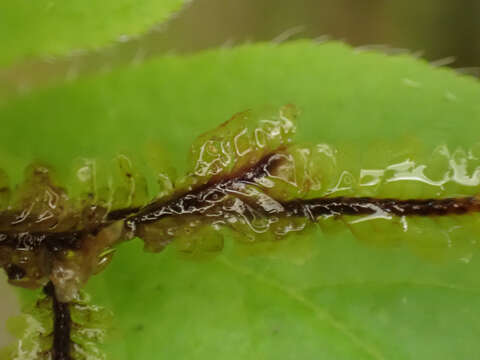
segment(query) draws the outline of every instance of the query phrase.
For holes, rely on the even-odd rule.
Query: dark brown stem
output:
[[[266,155],[254,164],[240,169],[227,175],[223,174],[215,176],[205,184],[195,187],[189,191],[177,193],[166,199],[155,200],[143,207],[127,208],[115,210],[109,213],[105,219],[92,228],[68,232],[24,232],[0,231],[0,245],[22,250],[33,250],[39,247],[45,247],[52,252],[67,249],[75,250],[81,246],[80,242],[84,234],[96,234],[103,228],[116,221],[125,220],[125,225],[134,235],[137,225],[157,222],[163,218],[168,217],[187,215],[195,215],[200,216],[205,214],[227,195],[241,197],[243,201],[265,216],[283,216],[306,217],[313,221],[319,217],[340,216],[344,215],[359,216],[380,213],[396,216],[437,216],[456,215],[476,212],[480,212],[480,198],[476,197],[433,199],[383,199],[368,197],[341,197],[306,199],[299,199],[288,201],[277,201],[282,209],[276,209],[275,213],[267,212],[253,200],[239,194],[237,186],[243,186],[247,184],[256,185],[258,180],[271,174],[286,159],[281,148],[276,151]]]
[[[54,314],[53,335],[52,356],[52,360],[71,360],[70,352],[71,342],[70,334],[71,332],[71,320],[69,304],[58,301],[57,297],[55,293],[55,288],[52,282],[49,282],[44,288],[44,293],[48,296],[52,298],[52,309]]]
[[[384,213],[395,216],[442,216],[475,212],[480,212],[480,199],[476,197],[433,199],[410,199],[404,200],[387,198],[383,199],[368,197],[340,197],[305,199],[297,199],[289,201],[279,201],[275,199],[281,207],[273,213],[267,211],[246,196],[241,195],[238,188],[245,184],[256,184],[256,181],[270,174],[280,164],[283,159],[279,154],[274,153],[266,156],[251,167],[224,178],[214,179],[204,185],[165,201],[159,200],[148,205],[126,219],[127,225],[132,231],[138,224],[153,223],[165,217],[187,215],[199,215],[206,214],[210,208],[227,195],[231,195],[239,197],[257,211],[265,216],[284,216],[307,217],[314,221],[319,217],[350,215],[354,216],[369,215],[377,213]]]
[[[386,214],[396,216],[435,216],[458,215],[480,211],[480,200],[474,197],[434,199],[410,199],[406,200],[392,199],[387,198],[383,199],[364,197],[351,198],[347,197],[335,197],[333,198],[321,198],[305,200],[296,200],[284,203],[283,204],[288,214],[300,216],[307,216],[313,219],[322,216],[335,216],[348,215],[353,216],[379,214]]]
[[[256,184],[255,181],[266,176],[284,161],[284,156],[275,152],[266,155],[253,165],[248,167],[242,168],[234,172],[227,175],[213,177],[210,181],[187,192],[179,194],[166,200],[161,199],[153,202],[142,208],[136,213],[127,217],[127,222],[132,229],[138,224],[149,223],[155,222],[167,216],[183,215],[187,214],[192,215],[205,212],[212,204],[225,196],[234,189],[236,184]]]

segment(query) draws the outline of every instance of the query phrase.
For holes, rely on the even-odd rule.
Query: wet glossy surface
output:
[[[90,298],[81,291],[70,303],[61,303],[56,297],[53,284],[49,283],[44,289],[44,294],[36,303],[24,309],[24,313],[11,321],[16,330],[14,334],[19,340],[15,347],[6,348],[2,354],[13,360],[36,360],[43,359],[48,360],[91,359],[105,359],[105,355],[100,350],[98,345],[104,342],[111,315],[108,311],[100,307],[89,304]]]
[[[466,241],[476,247],[476,240],[464,233],[474,234],[479,232],[480,147],[452,150],[441,144],[431,152],[420,150],[415,157],[394,144],[384,153],[373,147],[378,163],[373,167],[359,160],[361,154],[349,149],[336,149],[327,144],[300,146],[293,143],[297,110],[293,105],[288,105],[277,110],[247,111],[237,114],[217,128],[198,137],[192,147],[191,171],[179,179],[164,179],[171,186],[164,186],[162,196],[149,203],[145,179],[136,172],[128,157],[118,156],[115,178],[108,178],[108,187],[101,187],[95,160],[85,160],[76,170],[76,178],[82,186],[78,198],[70,198],[65,190],[56,184],[48,167],[37,165],[28,169],[24,183],[13,191],[9,190],[6,174],[2,174],[1,200],[5,211],[0,213],[0,262],[13,284],[35,288],[53,281],[60,301],[69,301],[91,276],[104,268],[113,256],[112,247],[119,242],[139,236],[150,251],[160,251],[174,241],[181,252],[189,254],[219,252],[223,247],[223,229],[233,230],[241,242],[276,241],[316,223],[322,228],[347,227],[360,239],[402,239],[408,242],[427,236],[448,237],[447,248]],[[444,218],[433,236],[432,229],[422,224]]]

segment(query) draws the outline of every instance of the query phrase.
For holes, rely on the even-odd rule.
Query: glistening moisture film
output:
[[[122,155],[117,158],[118,170],[115,176],[120,186],[99,187],[95,160],[88,160],[77,169],[76,175],[85,188],[80,197],[71,197],[61,184],[57,184],[47,166],[31,165],[24,182],[13,191],[4,186],[1,193],[3,210],[0,215],[0,264],[5,270],[12,284],[30,288],[44,288],[52,319],[53,336],[39,351],[58,360],[74,358],[75,343],[71,310],[78,301],[80,290],[90,277],[105,268],[111,259],[115,245],[136,237],[143,239],[147,250],[156,252],[173,243],[181,252],[191,254],[220,252],[223,247],[223,238],[227,229],[242,243],[275,242],[313,226],[327,230],[338,227],[347,228],[361,241],[389,244],[408,243],[417,253],[444,252],[459,246],[468,249],[477,246],[475,234],[479,234],[480,146],[469,149],[451,149],[440,143],[436,149],[425,149],[414,156],[402,154],[401,145],[390,144],[389,156],[379,156],[379,164],[365,166],[356,152],[323,144],[301,145],[293,142],[297,109],[290,105],[272,111],[247,111],[237,114],[217,128],[200,136],[192,145],[192,161],[190,171],[179,179],[165,179],[169,185],[160,197],[148,199],[145,178],[137,172],[129,159]],[[316,241],[329,241],[326,236]]]

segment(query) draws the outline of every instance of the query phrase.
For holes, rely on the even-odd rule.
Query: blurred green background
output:
[[[364,1],[350,0],[195,0],[166,24],[135,39],[124,38],[108,47],[94,52],[77,52],[65,58],[47,59],[34,59],[0,70],[0,99],[12,97],[55,82],[69,81],[82,74],[105,71],[124,64],[134,64],[157,55],[170,52],[186,53],[213,47],[228,47],[247,42],[269,41],[280,42],[296,38],[312,38],[324,41],[331,39],[342,40],[361,49],[373,48],[393,53],[408,52],[425,58],[439,65],[447,65],[466,73],[479,76],[480,69],[480,1],[472,0],[396,0],[390,1],[370,0]],[[2,308],[0,315],[0,346],[9,340],[4,329],[5,319],[18,310],[12,293],[1,275],[0,280],[0,289]]]
[[[480,2],[475,0],[425,0],[421,1],[407,0],[394,0],[390,1],[370,0],[362,1],[348,0],[193,0],[181,12],[167,23],[137,38],[122,37],[118,42],[95,52],[77,52],[65,58],[39,60],[35,59],[4,69],[0,69],[0,97],[12,96],[55,81],[71,80],[84,73],[107,71],[116,65],[139,62],[156,55],[170,52],[185,53],[213,47],[228,47],[247,42],[270,41],[279,42],[296,38],[311,38],[323,41],[330,39],[341,40],[364,49],[372,48],[393,53],[408,52],[425,58],[439,65],[447,65],[474,76],[480,76]]]

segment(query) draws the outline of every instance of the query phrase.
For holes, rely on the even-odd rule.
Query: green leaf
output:
[[[144,253],[138,240],[120,246],[109,268],[91,280],[87,288],[95,301],[114,311],[116,330],[107,349],[113,359],[187,358],[192,359],[473,359],[480,354],[477,338],[480,334],[480,255],[476,245],[443,247],[444,241],[429,243],[426,254],[410,244],[392,242],[388,227],[378,234],[385,240],[382,246],[359,240],[346,228],[332,234],[320,228],[264,248],[237,247],[229,238],[222,255],[199,262],[185,259],[172,247],[159,254]],[[1,165],[18,183],[22,168],[33,159],[44,159],[56,167],[60,181],[70,180],[72,160],[80,156],[108,159],[119,153],[128,153],[134,164],[148,175],[151,187],[154,181],[149,156],[156,151],[183,175],[189,147],[197,135],[220,124],[237,111],[269,105],[296,104],[302,111],[297,142],[328,143],[341,151],[352,148],[364,164],[384,166],[383,158],[413,138],[419,148],[405,148],[407,156],[414,160],[423,159],[422,147],[430,151],[439,145],[474,150],[480,135],[480,86],[477,81],[408,57],[356,52],[345,45],[334,43],[319,45],[306,41],[276,46],[264,44],[207,52],[192,56],[157,58],[137,68],[129,67],[34,93],[0,107],[0,118],[4,125],[0,134]],[[423,232],[439,235],[435,222],[422,224]],[[466,232],[465,242],[478,241],[478,233]],[[373,143],[380,151],[370,150]]]
[[[66,2],[51,0],[43,0],[33,1],[21,0],[16,2],[3,1],[0,5],[0,42],[2,49],[0,56],[0,66],[5,66],[17,61],[21,61],[29,58],[64,55],[76,50],[93,49],[118,40],[122,37],[134,36],[145,31],[155,24],[163,21],[174,11],[178,10],[184,0],[144,0],[138,1],[126,0],[84,1],[74,0]]]

